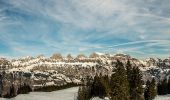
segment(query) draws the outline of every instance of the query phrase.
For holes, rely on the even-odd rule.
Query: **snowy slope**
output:
[[[155,98],[154,100],[170,100],[170,94],[168,95],[161,95],[160,97],[160,95]]]
[[[65,90],[60,90],[52,92],[32,92],[28,94],[21,94],[14,98],[9,99],[1,98],[0,99],[1,100],[74,100],[74,99],[76,96],[77,90],[78,92],[78,87],[72,87],[74,88],[63,89]]]

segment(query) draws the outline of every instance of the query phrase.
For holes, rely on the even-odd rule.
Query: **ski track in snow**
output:
[[[56,91],[50,92],[31,92],[28,94],[21,94],[13,98],[9,99],[4,98],[0,98],[0,100],[74,100],[75,97],[77,93],[78,89],[78,87],[72,87],[74,88],[70,88]]]

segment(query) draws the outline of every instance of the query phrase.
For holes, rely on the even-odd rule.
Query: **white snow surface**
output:
[[[111,100],[107,97],[104,98],[104,99],[97,97],[95,97],[90,100]]]
[[[105,100],[98,97],[95,97],[90,100]]]
[[[166,95],[161,95],[157,96],[154,100],[170,100],[170,94]],[[95,97],[90,100],[110,100],[107,98],[102,99],[98,97]]]
[[[154,100],[170,100],[170,94],[166,95],[161,95],[157,96]]]
[[[153,100],[170,100],[170,94],[166,95],[159,95]],[[95,97],[90,100],[110,100],[108,98],[102,99],[98,97]]]
[[[33,59],[25,60],[21,59],[15,60],[11,62],[13,66],[17,67],[20,66],[24,67],[23,66],[25,67],[23,68],[20,67],[20,70],[23,71],[28,71],[32,69],[37,66],[43,66],[54,67],[52,66],[58,67],[56,66],[65,67],[67,65],[75,66],[78,65],[76,66],[87,67],[94,66],[98,63],[90,62],[65,62],[59,61],[55,60],[57,61],[52,61],[51,59],[47,59],[43,58],[44,59],[36,58],[31,58]],[[14,68],[9,71],[18,71],[18,69]]]
[[[78,89],[78,87],[72,87],[74,88],[70,88],[56,91],[50,92],[32,92],[28,94],[21,94],[13,98],[9,99],[4,98],[0,98],[0,100],[75,100]]]
[[[71,88],[66,89],[50,92],[31,92],[28,94],[21,94],[13,98],[9,99],[4,98],[0,98],[0,100],[75,100],[77,94],[78,88],[79,87],[73,87]],[[170,94],[166,95],[161,95],[157,96],[154,100],[170,100]],[[108,98],[102,99],[98,97],[95,97],[90,100],[108,100]]]

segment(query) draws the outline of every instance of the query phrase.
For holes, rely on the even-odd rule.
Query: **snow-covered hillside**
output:
[[[157,96],[154,100],[170,100],[170,94],[168,95],[161,95]]]
[[[29,85],[33,90],[39,88],[49,86],[62,86],[68,84],[68,83],[81,84],[87,81],[85,81],[87,77],[93,77],[97,74],[107,75],[111,75],[112,74],[112,70],[114,67],[117,60],[119,60],[125,64],[129,59],[132,65],[133,66],[137,66],[142,71],[143,75],[143,80],[145,81],[154,77],[157,82],[165,77],[169,77],[170,73],[170,58],[164,59],[154,58],[150,58],[143,60],[138,59],[125,54],[111,54],[97,53],[93,53],[88,57],[82,54],[81,54],[76,57],[75,58],[70,55],[66,57],[62,57],[61,54],[55,54],[51,57],[47,58],[42,55],[37,57],[29,57],[31,56],[23,57],[18,59],[14,59],[10,61],[4,58],[0,58],[0,75],[4,77],[0,77],[2,81],[0,82],[0,86],[2,86],[2,84],[5,91],[0,90],[3,93],[0,95],[5,95],[9,93],[10,91],[10,87],[13,86],[16,88],[16,94],[14,95],[17,95],[17,89],[23,86],[24,85]]]

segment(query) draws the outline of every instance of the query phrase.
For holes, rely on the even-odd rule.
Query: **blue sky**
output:
[[[138,58],[153,57],[166,57],[170,56],[170,0],[0,0],[0,57],[18,57],[25,56],[29,55],[34,56],[41,54],[48,56],[52,55],[54,53],[60,53],[64,55],[70,53],[74,55],[81,53],[85,54],[89,54],[93,52],[116,53],[126,53]]]

